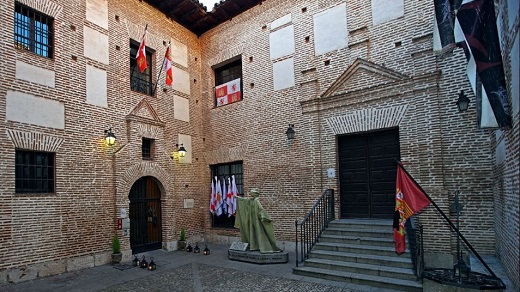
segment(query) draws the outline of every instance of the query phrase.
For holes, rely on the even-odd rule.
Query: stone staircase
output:
[[[395,252],[393,240],[392,220],[364,219],[339,219],[331,222],[310,253],[309,257],[302,266],[293,268],[293,273],[300,275],[367,286],[377,287],[381,289],[386,289],[402,291],[422,291],[422,285],[413,273],[409,250],[399,256]]]

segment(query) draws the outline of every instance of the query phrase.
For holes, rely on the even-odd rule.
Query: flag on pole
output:
[[[434,10],[433,43],[433,47],[434,53],[442,56],[447,53],[451,53],[455,46],[454,36],[453,31],[454,20],[453,19],[453,12],[452,7],[449,0],[434,0]]]
[[[171,45],[169,42],[165,55],[163,65],[163,69],[166,73],[166,79],[165,81],[166,85],[171,86],[171,85],[173,81],[172,62],[170,54],[170,49]]]
[[[138,67],[140,72],[143,73],[146,68],[147,68],[146,55],[146,49],[145,51],[146,45],[146,41],[147,29],[145,26],[145,30],[142,36],[140,44],[136,55],[136,59]]]
[[[216,215],[218,216],[222,215],[222,190],[220,180],[217,179],[217,177],[215,177],[216,183],[216,194],[215,201]]]
[[[412,177],[408,175],[401,164],[398,164],[396,184],[396,202],[393,225],[395,246],[396,253],[400,255],[405,252],[406,247],[405,244],[405,224],[407,219],[427,206],[431,203],[429,197],[425,194]]]
[[[223,178],[222,191],[222,204],[221,202],[222,208],[222,213],[225,214],[227,213],[227,191],[227,183],[225,178]]]
[[[216,213],[215,202],[215,194],[216,196],[215,189],[215,185],[214,180],[211,180],[211,187],[210,202],[210,206],[209,207],[211,215]]]
[[[228,177],[229,182],[229,186],[230,186],[228,191],[226,200],[228,217],[232,216],[235,214],[236,210],[236,197],[234,196],[238,195],[238,191],[237,189],[234,175],[231,176],[233,177],[229,178]]]
[[[241,84],[240,86],[241,78],[236,79],[215,87],[215,91],[217,100],[217,107],[231,103],[241,100]]]
[[[457,19],[464,36],[466,44],[476,65],[476,69],[478,76],[482,83],[484,89],[482,96],[482,109],[485,109],[485,102],[488,101],[495,119],[499,127],[511,127],[511,119],[501,53],[493,1],[489,0],[476,0],[467,2],[461,6],[457,13]]]

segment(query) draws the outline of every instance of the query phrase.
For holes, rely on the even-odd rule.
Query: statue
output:
[[[253,188],[250,192],[251,198],[243,198],[236,195],[237,203],[235,224],[234,226],[240,229],[241,241],[249,244],[250,251],[258,250],[262,253],[268,253],[281,252],[276,243],[272,221],[267,213],[263,208],[258,198],[259,192],[257,188]]]

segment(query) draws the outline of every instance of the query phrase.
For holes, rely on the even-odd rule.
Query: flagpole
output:
[[[164,68],[164,63],[166,59],[166,54],[163,59],[163,60],[159,74],[157,77],[156,83],[154,89],[153,93],[154,91],[154,94],[157,87],[157,85],[159,81],[160,75],[162,74],[163,66]],[[168,44],[168,48],[170,47],[171,41]]]
[[[411,175],[404,167],[401,162],[396,159],[395,159],[398,165],[412,180],[416,185],[430,201],[432,204],[436,209],[449,224],[457,233],[458,235],[475,255],[479,260],[485,267],[491,275],[492,276],[496,278],[496,276],[488,265],[487,265],[479,254],[465,238],[460,232],[458,228],[451,221],[445,214],[432,199],[417,182]]]

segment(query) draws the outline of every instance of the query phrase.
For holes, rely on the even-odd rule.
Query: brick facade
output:
[[[0,281],[18,281],[25,272],[31,278],[109,262],[110,241],[115,231],[120,236],[126,259],[130,254],[130,240],[114,227],[121,208],[129,208],[128,192],[135,181],[144,176],[155,176],[161,190],[163,238],[163,248],[173,249],[181,227],[186,227],[188,239],[229,242],[238,236],[237,230],[212,228],[208,208],[210,188],[210,165],[243,160],[245,192],[254,187],[260,188],[262,204],[273,218],[277,239],[289,246],[293,240],[294,222],[304,216],[325,188],[338,190],[339,180],[327,178],[327,168],[338,169],[337,136],[398,127],[402,162],[447,215],[456,189],[460,190],[465,207],[461,215],[461,230],[479,253],[498,255],[513,280],[518,273],[518,225],[519,161],[518,110],[513,116],[513,128],[500,131],[477,129],[474,98],[465,75],[466,60],[461,50],[442,60],[432,54],[432,2],[405,0],[401,16],[376,25],[369,0],[265,1],[198,37],[144,2],[133,0],[42,1],[26,0],[20,2],[53,17],[55,22],[55,58],[46,59],[13,47],[13,0],[0,3],[0,20],[7,25],[0,35],[4,73],[0,78],[0,95],[25,93],[59,102],[65,106],[64,129],[9,120],[6,98],[0,98],[0,120],[5,133],[0,133],[0,259]],[[156,73],[160,70],[166,43],[172,38],[187,47],[187,63],[173,61],[174,67],[190,76],[181,87],[166,88],[160,80],[156,98],[130,91],[128,44],[130,39],[138,40],[148,24],[148,46],[155,51],[152,65]],[[56,193],[48,195],[14,194],[14,152],[16,148],[56,152]],[[243,79],[243,101],[214,108],[214,78],[213,67],[241,55]],[[346,9],[347,45],[319,55],[315,55],[314,15]],[[417,217],[425,227],[426,252],[450,254],[455,250],[456,238],[431,206]],[[107,73],[106,107],[88,104],[86,72],[89,65]],[[42,68],[55,73],[54,87],[17,78],[17,61]],[[270,37],[286,28],[294,33],[294,50],[272,59]],[[518,14],[514,26],[503,37],[509,91],[513,92],[511,51],[518,36]],[[283,89],[275,90],[273,72],[282,61],[294,64],[294,83],[282,81]],[[97,48],[89,48],[88,29],[107,40],[108,63],[93,56]],[[90,6],[99,3],[107,7],[107,27],[85,16]],[[190,162],[180,160],[172,153],[185,135],[191,137]],[[174,118],[174,98],[188,99],[189,121]],[[155,140],[155,155],[152,161],[141,160],[141,141],[143,137]],[[460,114],[454,105],[459,90],[465,90],[472,100],[469,111]],[[105,146],[103,131],[111,127],[118,139],[114,146]],[[284,134],[288,124],[295,124],[296,139],[289,142]],[[184,208],[184,199],[194,199],[194,208]],[[498,9],[506,10],[506,1],[502,1]],[[508,14],[501,13],[505,26]]]

